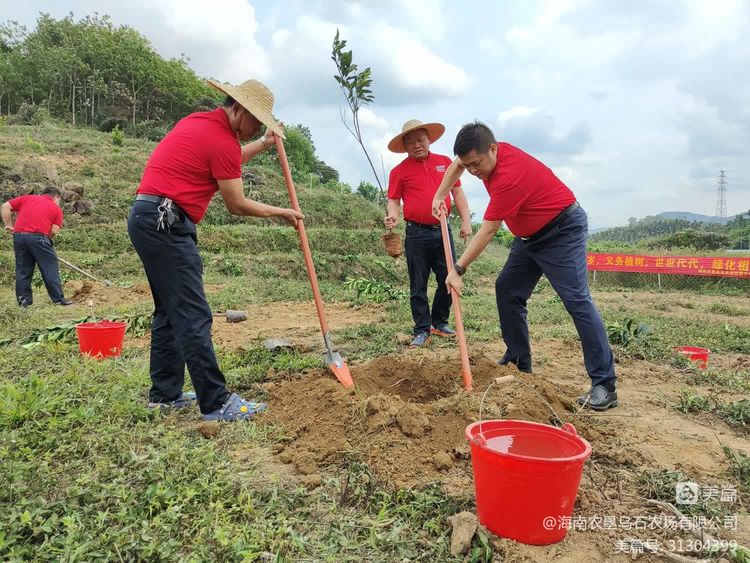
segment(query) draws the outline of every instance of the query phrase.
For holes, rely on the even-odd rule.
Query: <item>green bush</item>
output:
[[[118,147],[122,147],[124,143],[124,133],[119,126],[115,126],[112,130],[111,135],[113,145]]]
[[[42,125],[50,120],[50,114],[46,106],[23,102],[19,108],[17,113],[9,119],[9,124],[26,125]]]
[[[151,141],[158,142],[166,135],[167,131],[166,127],[153,120],[143,121],[134,125],[132,123],[125,128],[125,131],[129,136],[147,139]]]
[[[116,126],[123,130],[127,128],[129,124],[128,120],[123,118],[110,117],[106,117],[99,123],[98,127],[99,131],[107,133],[111,132]]]

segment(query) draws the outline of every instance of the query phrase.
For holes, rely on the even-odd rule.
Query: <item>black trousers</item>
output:
[[[431,325],[435,326],[448,322],[452,301],[445,285],[445,280],[447,276],[447,266],[444,252],[441,229],[424,228],[414,224],[407,224],[405,247],[410,284],[410,302],[414,325],[414,335],[424,332],[429,333]],[[434,297],[431,312],[427,292],[427,286],[431,271],[436,275],[437,287]],[[449,235],[452,251],[455,257],[452,235],[449,228]]]
[[[31,283],[35,267],[38,266],[50,299],[57,303],[64,299],[59,270],[58,259],[51,240],[42,234],[15,233],[13,237],[16,265],[16,279],[15,288],[17,300],[19,304],[25,301],[29,304],[33,303],[32,288]]]
[[[151,381],[150,400],[154,402],[167,402],[179,398],[183,389],[186,364],[198,399],[201,412],[205,414],[220,408],[228,397],[224,376],[219,368],[211,339],[212,315],[204,293],[202,274],[203,268],[197,245],[196,227],[188,217],[178,214],[178,221],[167,231],[157,231],[157,204],[143,201],[135,201],[128,220],[128,234],[143,264],[153,296],[155,308],[152,326],[150,369]]]
[[[495,283],[496,299],[503,339],[507,347],[504,359],[523,367],[531,367],[531,352],[527,320],[527,302],[543,273],[560,297],[565,307],[573,320],[581,341],[585,366],[593,385],[602,384],[614,390],[616,383],[613,355],[601,316],[591,297],[588,282],[586,238],[588,230],[586,212],[578,207],[538,241],[528,242],[516,237],[511,248],[509,256]]]

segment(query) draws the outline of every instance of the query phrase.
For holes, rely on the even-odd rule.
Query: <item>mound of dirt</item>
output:
[[[470,423],[478,420],[480,403],[485,389],[496,377],[514,372],[486,357],[477,357],[472,366],[475,390],[469,394],[461,389],[460,363],[457,358],[446,358],[437,353],[426,352],[398,357],[388,356],[350,367],[356,386],[354,391],[345,389],[326,373],[317,372],[269,385],[270,414],[267,420],[282,424],[287,432],[285,449],[281,454],[281,461],[292,463],[301,474],[317,472],[321,466],[337,463],[347,454],[361,455],[379,475],[397,486],[413,486],[441,480],[449,491],[464,495],[471,492],[471,469],[464,429]],[[548,423],[554,416],[547,402],[559,413],[572,411],[576,389],[545,382],[530,376],[527,385],[514,384],[504,387],[493,387],[484,404],[485,418],[508,417],[511,408],[514,417]]]
[[[107,287],[94,281],[87,281],[74,280],[65,284],[65,292],[72,301],[86,305],[90,299],[93,301],[94,306],[103,306],[129,304],[151,299],[150,289],[144,284],[136,284],[129,288],[124,288],[115,286]]]

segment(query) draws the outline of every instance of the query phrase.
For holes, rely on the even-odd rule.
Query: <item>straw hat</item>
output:
[[[443,134],[445,130],[445,126],[439,123],[428,123],[424,124],[416,118],[408,121],[403,125],[401,133],[393,138],[388,144],[388,149],[393,152],[398,153],[403,153],[407,152],[402,138],[408,133],[420,129],[425,129],[430,143],[437,141]]]
[[[272,113],[274,97],[270,89],[262,83],[256,80],[248,80],[237,86],[229,84],[217,82],[209,79],[207,83],[232,98],[241,105],[269,129],[282,138],[286,138],[281,128],[273,117]]]

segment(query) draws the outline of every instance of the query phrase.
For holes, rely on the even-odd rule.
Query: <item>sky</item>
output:
[[[408,119],[445,123],[447,133],[431,147],[434,152],[452,156],[453,139],[462,125],[477,119],[490,126],[498,139],[512,143],[544,162],[570,187],[589,214],[590,227],[623,225],[629,219],[673,210],[715,215],[719,171],[727,171],[727,208],[730,215],[750,210],[750,29],[750,1],[746,0],[579,0],[450,2],[439,0],[304,1],[300,0],[133,0],[127,2],[108,0],[0,0],[0,20],[15,20],[32,29],[39,11],[61,18],[71,12],[78,18],[96,12],[110,15],[114,23],[136,27],[164,58],[187,56],[198,75],[235,83],[254,77],[266,83],[276,93],[275,115],[287,124],[302,123],[310,128],[319,157],[340,171],[342,179],[355,187],[360,180],[375,181],[363,153],[344,127],[340,114],[345,102],[335,80],[330,48],[337,28],[354,53],[354,63],[372,69],[374,102],[359,113],[366,145],[379,170],[388,171],[404,157],[388,152],[386,145]],[[465,174],[464,185],[475,217],[480,218],[489,200],[482,182]]]

